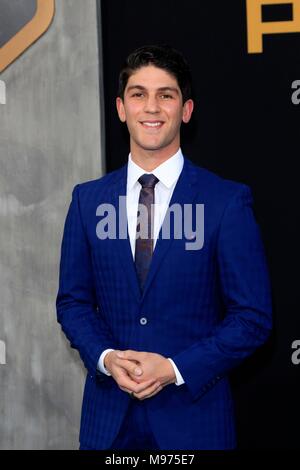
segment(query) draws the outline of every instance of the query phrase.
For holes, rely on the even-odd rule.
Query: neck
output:
[[[157,151],[147,151],[143,150],[142,152],[137,153],[131,149],[131,157],[134,163],[148,172],[152,172],[156,168],[176,154],[180,147],[171,152],[165,153]]]

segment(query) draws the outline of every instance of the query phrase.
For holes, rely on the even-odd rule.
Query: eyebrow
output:
[[[165,87],[161,87],[156,90],[160,92],[172,91],[178,94],[180,94],[179,93],[178,89],[174,87],[167,86]],[[147,88],[140,85],[132,85],[127,88],[127,91],[130,91],[134,89],[138,89],[142,91],[146,91],[147,89]]]

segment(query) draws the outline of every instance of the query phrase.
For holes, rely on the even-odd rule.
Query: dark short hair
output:
[[[123,99],[126,86],[131,75],[136,71],[142,67],[150,65],[163,69],[176,79],[182,94],[183,102],[184,103],[192,97],[191,73],[187,62],[181,53],[175,49],[167,45],[151,45],[141,47],[132,52],[127,58],[121,70],[119,77],[119,85],[118,96]]]

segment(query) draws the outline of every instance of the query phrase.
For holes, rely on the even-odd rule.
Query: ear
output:
[[[190,99],[186,101],[183,106],[183,113],[182,120],[184,123],[188,123],[190,121],[194,107],[194,103],[192,99]]]
[[[119,118],[121,121],[122,122],[126,122],[126,114],[123,101],[120,97],[117,97],[116,100],[116,105]]]

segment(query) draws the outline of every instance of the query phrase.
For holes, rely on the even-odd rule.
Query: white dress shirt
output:
[[[133,161],[130,153],[128,161],[126,203],[128,226],[128,230],[132,254],[134,260],[135,252],[136,231],[138,204],[141,187],[142,187],[138,180],[143,174],[148,173],[154,174],[159,180],[154,189],[154,195],[155,207],[154,214],[153,243],[154,251],[160,229],[170,202],[174,189],[183,167],[184,161],[181,149],[178,152],[160,165],[151,172],[147,172]],[[111,375],[104,366],[104,358],[108,352],[114,349],[105,349],[102,353],[99,359],[98,368],[101,372],[107,375]],[[182,385],[184,381],[177,367],[172,359],[168,358],[172,365],[176,376],[176,385]]]

